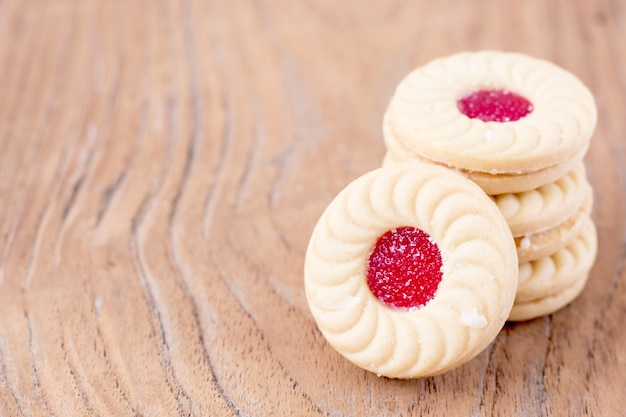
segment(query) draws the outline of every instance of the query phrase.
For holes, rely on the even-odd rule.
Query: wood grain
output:
[[[150,1],[101,0],[3,0],[0,4],[0,414],[4,416],[339,416],[514,415],[623,416],[626,354],[622,325],[626,319],[626,148],[626,6],[617,0],[503,1],[386,1],[370,2],[318,0]],[[437,377],[407,381],[382,379],[352,366],[326,344],[307,309],[303,292],[302,263],[310,232],[325,206],[350,180],[380,165],[385,150],[381,137],[382,114],[396,84],[408,70],[435,57],[458,51],[489,48],[521,51],[556,62],[577,74],[594,91],[599,107],[599,125],[586,161],[595,192],[600,251],[586,290],[575,302],[555,315],[507,326],[485,352],[461,368]]]

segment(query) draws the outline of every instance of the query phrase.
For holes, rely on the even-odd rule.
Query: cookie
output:
[[[374,170],[355,180],[339,193],[326,209],[315,226],[306,253],[304,269],[306,299],[318,327],[329,343],[343,356],[360,367],[379,375],[395,378],[413,378],[439,374],[462,364],[475,356],[493,340],[509,315],[517,287],[518,265],[514,242],[507,225],[496,206],[476,184],[449,170],[432,164],[400,164]]]
[[[387,109],[390,132],[415,153],[425,159],[466,171],[494,174],[524,174],[565,163],[587,147],[596,124],[597,110],[593,96],[584,84],[571,73],[551,63],[522,54],[490,51],[460,53],[434,60],[408,74],[398,85]]]
[[[589,184],[587,180],[585,168],[583,163],[579,163],[577,167],[569,173],[553,183],[542,186],[536,189],[520,193],[509,193],[491,196],[506,220],[514,237],[519,237],[543,231],[548,229],[564,221],[578,211],[582,205],[588,190]]]
[[[516,193],[531,190],[558,180],[578,165],[583,159],[587,151],[587,147],[582,147],[574,156],[559,164],[540,169],[535,171],[517,174],[492,174],[483,172],[469,171],[453,167],[447,167],[457,171],[476,183],[488,194],[492,195],[506,193]],[[383,161],[383,166],[388,164],[416,161],[441,165],[445,165],[422,157],[404,145],[391,133],[386,132],[384,135],[387,152]]]
[[[589,272],[585,272],[577,276],[571,286],[556,294],[540,298],[527,302],[515,303],[511,311],[508,321],[522,321],[529,320],[546,315],[554,313],[561,309],[576,299],[582,292],[589,278]]]
[[[597,236],[595,226],[591,218],[587,217],[583,228],[579,235],[570,244],[547,257],[528,262],[520,263],[519,268],[519,283],[514,303],[525,303],[542,298],[556,295],[574,285],[581,276],[589,271],[595,260],[597,249]]]
[[[575,239],[586,224],[589,219],[592,207],[593,193],[592,189],[589,185],[587,188],[587,194],[582,206],[575,214],[557,225],[545,231],[514,238],[515,239],[519,263],[527,262],[548,256],[553,253],[566,246]]]

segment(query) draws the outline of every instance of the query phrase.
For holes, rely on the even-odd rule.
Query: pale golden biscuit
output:
[[[572,216],[555,226],[545,231],[515,238],[519,263],[526,262],[546,257],[571,243],[579,234],[589,219],[592,207],[593,193],[592,188],[588,186],[587,196],[579,210]]]
[[[547,230],[567,219],[579,210],[585,198],[589,184],[587,180],[584,164],[580,162],[577,167],[569,173],[555,182],[543,186],[533,190],[520,193],[510,193],[491,196],[506,220],[514,237],[519,237]]]
[[[576,299],[583,290],[589,277],[589,272],[585,272],[576,277],[571,286],[556,294],[544,297],[531,301],[519,303],[515,303],[509,316],[508,321],[521,321],[528,320],[554,313],[567,305]]]
[[[385,143],[388,150],[383,161],[383,166],[391,164],[415,161],[440,165],[454,170],[462,174],[476,183],[488,194],[492,195],[506,193],[516,193],[534,189],[557,180],[575,168],[583,159],[589,147],[583,147],[573,156],[560,164],[554,165],[534,171],[515,174],[491,174],[483,172],[469,171],[465,170],[426,159],[411,150],[392,134],[386,131],[384,135]]]
[[[596,124],[597,112],[593,96],[581,81],[571,73],[549,62],[517,53],[482,51],[461,53],[434,60],[408,74],[399,84],[387,109],[390,131],[408,147],[423,158],[467,171],[495,174],[507,173],[514,174],[527,173],[564,163],[588,145]],[[493,89],[509,91],[522,96],[532,103],[533,111],[518,120],[505,122],[484,121],[464,115],[458,108],[458,100],[471,93]]]
[[[584,227],[576,239],[564,248],[547,257],[532,261],[519,264],[519,283],[514,303],[524,303],[550,296],[556,295],[573,285],[580,276],[589,271],[595,260],[597,249],[597,237],[595,225],[591,219],[587,217]]]
[[[313,316],[321,332],[335,349],[354,364],[379,375],[396,378],[412,378],[439,374],[457,366],[475,356],[491,342],[500,330],[509,314],[516,293],[518,266],[514,243],[507,225],[493,202],[474,183],[442,167],[425,164],[399,164],[370,172],[357,179],[340,192],[323,213],[314,229],[307,249],[304,268],[306,297]],[[380,238],[388,232],[407,226],[426,232],[439,249],[442,261],[441,272],[442,278],[434,297],[420,308],[398,309],[383,304],[371,291],[366,278],[369,257]]]

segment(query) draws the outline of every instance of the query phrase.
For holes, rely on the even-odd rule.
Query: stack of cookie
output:
[[[494,201],[508,224],[516,243],[519,266],[519,284],[509,320],[525,320],[554,312],[576,298],[585,285],[597,251],[597,240],[595,226],[590,216],[593,196],[583,162],[596,122],[597,113],[593,97],[587,88],[572,74],[553,64],[521,54],[483,51],[475,53],[462,53],[434,60],[410,73],[398,86],[384,117],[384,139],[388,151],[384,161],[385,166],[415,161],[440,165],[459,172],[475,182]]]
[[[470,360],[493,340],[507,320],[524,320],[551,313],[573,300],[584,287],[597,251],[596,229],[591,217],[592,193],[583,162],[597,118],[593,96],[575,76],[552,64],[519,54],[480,52],[459,54],[436,60],[412,72],[400,83],[384,117],[384,137],[388,150],[383,166],[360,177],[346,186],[325,209],[313,230],[305,256],[304,280],[307,303],[322,334],[340,354],[363,369],[392,378],[416,378],[443,373]]]

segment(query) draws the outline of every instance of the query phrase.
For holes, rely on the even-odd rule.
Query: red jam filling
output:
[[[367,282],[372,293],[383,303],[391,307],[403,309],[416,308],[423,306],[434,297],[442,277],[442,260],[439,248],[432,240],[428,234],[419,229],[411,227],[401,227],[387,232],[379,238],[369,257],[367,267]]]
[[[515,93],[506,90],[494,89],[489,90],[480,90],[467,95],[457,101],[457,105],[461,113],[471,118],[476,118],[486,122],[492,121],[497,122],[504,122],[515,121],[524,117],[533,111],[533,104],[525,98]]]

